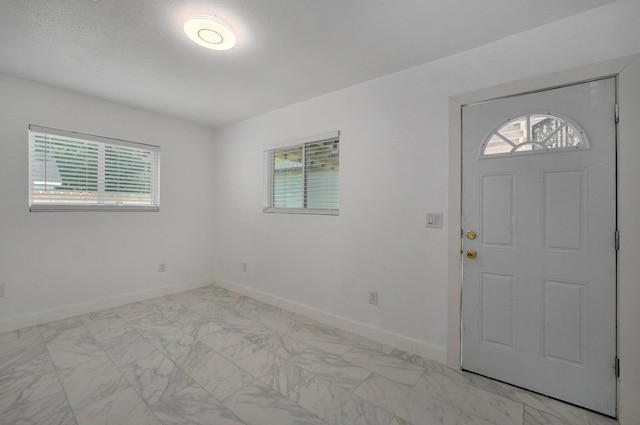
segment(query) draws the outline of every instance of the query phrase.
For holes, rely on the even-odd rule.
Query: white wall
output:
[[[612,4],[435,62],[416,67],[218,129],[216,133],[216,234],[221,243],[215,248],[220,282],[258,294],[264,293],[366,326],[408,337],[418,352],[443,361],[447,353],[447,289],[450,282],[459,282],[460,275],[447,273],[449,257],[456,259],[455,247],[447,239],[448,225],[456,231],[460,224],[446,222],[443,230],[424,228],[426,211],[449,213],[449,99],[455,95],[599,62],[640,52],[640,1],[618,0]],[[341,208],[339,217],[324,217],[262,214],[261,209],[262,172],[261,151],[280,142],[333,130],[341,130],[341,163],[340,172]],[[627,369],[631,376],[620,398],[627,401],[625,424],[637,423],[638,415],[629,404],[640,395],[637,368]],[[637,363],[640,350],[636,338],[627,351],[627,364]],[[370,289],[379,290],[379,306],[369,306],[367,295]],[[249,272],[242,272],[241,262],[249,262]]]
[[[204,283],[216,274],[213,262],[213,226],[211,218],[214,202],[211,184],[213,179],[211,130],[191,124],[10,77],[0,75],[0,194],[0,284],[5,284],[5,297],[0,299],[0,331],[33,324],[90,308],[109,305],[103,301],[111,298],[111,304],[124,302],[131,293],[158,294],[172,285]],[[33,124],[152,144],[161,145],[161,207],[159,213],[127,212],[29,213],[28,206],[27,124]],[[166,260],[167,273],[158,273],[158,264]]]
[[[442,212],[449,217],[449,99],[455,95],[640,52],[640,1],[619,0],[600,8],[448,58],[394,74],[212,131],[195,125],[0,75],[0,284],[6,285],[6,296],[0,299],[0,331],[96,306],[120,302],[130,294],[150,294],[183,284],[207,282],[212,275],[222,282],[287,301],[381,331],[380,335],[399,335],[414,344],[414,351],[443,361],[447,356],[448,286],[460,279],[446,267],[454,249],[448,238],[449,225],[455,231],[459,224],[445,221],[443,229],[425,229],[425,212]],[[162,145],[161,213],[29,213],[27,206],[27,127],[29,123]],[[341,130],[341,211],[339,217],[262,214],[262,150],[280,142],[333,130]],[[623,424],[640,423],[636,399],[640,399],[638,321],[632,307],[638,304],[638,272],[632,269],[635,258],[623,231],[620,268],[621,292],[620,344],[624,378],[620,386]],[[637,203],[637,173],[628,166],[621,196],[621,221],[629,226],[640,213]],[[627,143],[623,164],[639,158],[639,149]],[[368,305],[368,290],[378,290],[380,306]],[[159,261],[167,261],[167,272],[159,275],[157,268]],[[627,104],[638,103],[625,92]],[[243,273],[241,263],[248,262],[248,271]]]
[[[442,248],[446,242],[446,229],[425,229],[426,211],[444,212],[447,204],[446,183],[447,160],[446,127],[430,129],[423,125],[424,118],[447,123],[447,109],[422,101],[422,83],[413,77],[404,78],[397,75],[358,86],[220,129],[216,134],[217,234],[221,243],[216,253],[221,278],[360,322],[428,342],[441,352],[446,341],[446,257]],[[326,132],[340,129],[340,213],[339,217],[262,214],[262,150],[288,140]],[[368,305],[368,290],[379,291],[379,306]],[[241,264],[248,261],[248,272],[242,272]],[[447,106],[444,93],[440,98]]]

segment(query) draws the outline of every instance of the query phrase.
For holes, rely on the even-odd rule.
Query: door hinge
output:
[[[620,249],[620,235],[619,231],[615,231],[615,249],[618,250]]]
[[[615,113],[615,123],[619,123],[619,105],[617,104],[616,103],[614,107]]]
[[[621,377],[620,376],[620,362],[618,357],[616,357],[615,362],[615,373],[617,378]]]

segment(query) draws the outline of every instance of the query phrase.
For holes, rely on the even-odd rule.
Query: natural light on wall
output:
[[[29,211],[159,211],[159,166],[160,148],[156,146],[30,125],[29,130]]]

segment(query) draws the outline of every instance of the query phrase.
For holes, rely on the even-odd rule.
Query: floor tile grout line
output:
[[[317,418],[322,422],[325,423],[324,419],[321,418],[308,410],[296,402],[280,392],[274,389],[267,383],[266,383],[259,378],[255,379],[270,389],[272,389],[285,398],[293,403],[298,407]],[[236,394],[245,389],[252,384],[247,384],[247,385],[222,399],[223,400],[217,400],[230,410],[233,411],[225,404],[225,400],[227,400]]]
[[[400,415],[389,411],[381,406],[380,406],[353,393],[353,392],[341,387],[338,385],[320,376],[314,375],[315,378],[332,387],[333,387],[339,391],[343,391],[358,399],[362,402],[367,403],[382,411],[387,413],[392,416],[391,423],[395,417],[400,417]],[[301,388],[293,392],[292,394],[297,394],[303,389]],[[323,421],[325,420],[321,418]]]
[[[114,361],[112,356],[108,353],[103,344],[95,335],[87,325],[81,320],[82,324],[93,338],[98,346],[102,351],[111,364],[122,376],[126,381],[128,386],[109,395],[98,400],[94,400],[93,402],[81,408],[87,408],[90,406],[100,402],[106,398],[125,391],[128,389],[132,389],[139,397],[141,401],[145,404],[150,413],[154,415],[160,424],[162,423],[160,420],[150,408],[150,407],[143,398],[133,386],[126,377],[118,364]],[[78,425],[82,425],[77,420],[76,410],[72,407],[70,402],[67,397],[71,409]],[[122,337],[121,335],[108,339],[110,340]],[[61,384],[63,391],[65,387]],[[75,316],[79,318],[81,316]],[[57,374],[57,367],[56,372]],[[65,395],[66,397],[66,390]]]
[[[494,391],[479,384],[484,379],[488,380],[492,383],[501,386],[506,386],[517,392],[539,399],[544,405],[544,402],[557,402],[565,406],[572,407],[585,412],[587,411],[576,406],[564,403],[542,395],[538,394],[504,383],[486,378],[482,376],[461,370],[457,370],[444,365],[443,366],[447,369],[462,377],[466,375],[479,378],[481,381],[471,380],[459,381],[459,382],[489,393],[495,396],[501,397],[514,402],[518,403],[535,410],[538,410],[555,417],[564,422],[571,425],[589,425],[589,422],[582,422],[579,424],[573,422],[569,422],[565,417],[559,416],[557,412],[546,410],[541,410],[532,406],[515,396],[508,390],[506,395],[504,392],[499,393]],[[430,370],[426,367],[424,375],[435,374],[439,374],[444,375],[439,370]]]
[[[382,352],[378,353],[376,348],[358,344],[344,344],[349,346],[346,352],[335,354],[336,358],[367,370],[369,374],[354,388],[345,388],[292,361],[288,358],[278,353],[277,345],[272,347],[265,341],[260,344],[256,344],[260,349],[270,353],[281,362],[288,362],[299,367],[311,376],[321,380],[331,386],[344,391],[359,399],[371,404],[395,417],[401,418],[401,416],[387,410],[359,396],[354,394],[375,372],[366,367],[360,366],[345,358],[349,353],[353,354],[357,348],[379,354],[390,359],[396,359],[408,364],[421,367],[423,371],[418,379],[437,373],[447,379],[453,380],[455,384],[463,385],[468,387],[486,392],[493,396],[502,397],[519,404],[524,419],[527,408],[552,416],[569,423],[564,411],[557,411],[554,405],[550,404],[548,409],[538,409],[527,403],[518,395],[521,391],[523,396],[528,397],[531,393],[517,389],[518,394],[513,394],[506,386],[504,390],[496,391],[484,385],[482,380],[475,379],[466,375],[464,371],[459,371],[451,368],[452,375],[449,375],[447,366],[442,364],[431,367],[430,363],[436,363],[428,359],[422,359],[423,365],[416,364],[409,359],[401,357],[402,351],[394,347],[390,353]],[[255,304],[250,297],[238,296],[232,301],[221,292],[219,297],[224,300],[211,316],[194,310],[190,307],[198,303],[207,301],[215,304],[217,295],[206,296],[204,291],[198,292],[184,291],[189,294],[182,298],[183,302],[179,302],[169,296],[158,297],[160,302],[153,307],[142,302],[137,302],[148,312],[144,315],[137,314],[133,309],[130,315],[124,315],[120,312],[115,311],[117,307],[112,309],[116,315],[135,331],[137,335],[141,336],[146,342],[151,343],[147,336],[141,333],[134,324],[138,320],[149,316],[156,319],[169,322],[173,320],[168,316],[174,311],[171,306],[165,308],[162,302],[169,301],[194,314],[193,318],[187,315],[184,322],[180,320],[174,326],[186,335],[191,333],[185,329],[193,328],[193,341],[203,342],[197,337],[199,329],[208,323],[220,323],[215,320],[216,316],[229,316],[245,319],[260,324],[260,322],[252,318],[263,310],[262,304],[269,305],[258,300]],[[309,324],[296,318],[293,312],[285,319],[295,323],[276,328],[266,324],[260,329],[269,329],[279,335],[286,336],[307,346],[301,351],[297,352],[294,356],[316,349],[322,352],[322,348],[309,344],[304,340],[291,335],[300,330],[308,329],[310,335],[324,332],[322,328],[326,328],[327,334],[332,335],[338,328],[327,326],[322,326],[322,323],[318,322],[321,326],[317,328],[313,325],[314,321]],[[53,365],[58,389],[61,389],[75,420],[77,421],[76,412],[71,406],[69,398],[60,378],[60,370],[55,366],[49,344],[59,338],[65,332],[73,329],[59,328],[51,337],[49,341],[45,340],[42,326],[47,324],[35,325],[38,336],[37,340],[45,346],[49,362]],[[82,327],[87,331],[99,348],[120,373],[124,375],[120,365],[115,362],[113,357],[105,348],[103,340],[96,337],[96,333],[83,319],[82,314],[68,319],[77,319]],[[238,364],[237,362],[246,358],[252,354],[251,352],[233,360],[223,355],[213,348],[205,344],[207,350],[214,352],[241,369],[269,388],[274,388],[263,380],[267,375],[256,377]],[[190,385],[194,385],[204,390],[216,400],[221,402],[242,389],[238,389],[233,393],[224,397],[223,400],[219,400],[194,380],[192,375],[185,372],[179,365],[160,350],[155,345],[150,344],[157,350],[177,368],[187,375],[192,381]],[[575,407],[577,414],[584,416],[579,425],[594,425],[596,420],[594,415],[592,418],[586,410]],[[231,329],[229,330],[245,341],[252,334]],[[150,405],[143,399],[141,395],[129,381],[128,387],[133,387],[135,392],[150,410]],[[547,407],[545,400],[533,394],[533,400],[539,400],[540,406]],[[292,401],[299,407],[304,408],[281,391],[277,392]],[[200,299],[195,303],[184,302],[190,297]],[[472,414],[459,408],[458,419],[463,414]],[[399,382],[395,383],[406,386],[414,392],[416,384],[408,386]],[[292,395],[299,393],[299,387]],[[563,404],[559,404],[558,408],[563,409]],[[570,409],[566,414],[573,414]],[[161,398],[156,403],[162,402]],[[286,329],[285,333],[280,329]],[[412,353],[406,353],[409,357]],[[244,388],[252,384],[246,384]],[[571,420],[574,425],[578,424]],[[232,293],[230,290],[225,293]],[[252,333],[259,333],[258,330]],[[500,389],[501,385],[495,388]],[[119,337],[115,335],[114,339]],[[284,312],[288,311],[279,309]],[[132,361],[127,364],[136,362]]]
[[[351,347],[347,352],[351,351],[354,347]],[[196,313],[198,313],[197,311]],[[273,354],[275,354],[274,352]],[[260,379],[259,377],[258,379]],[[215,351],[215,350],[214,349],[214,351]],[[218,354],[219,354],[219,353],[218,352]],[[276,353],[276,355],[277,355],[277,354]],[[344,357],[344,354],[343,355]],[[243,356],[243,358],[244,358],[244,357]],[[235,365],[235,362],[234,363]],[[236,363],[236,365],[237,365],[237,364]],[[192,378],[193,378],[193,377],[192,376]]]
[[[78,420],[75,409],[71,406],[71,402],[69,398],[66,390],[63,385],[59,375],[59,371],[53,361],[49,347],[45,340],[39,325],[37,327],[39,335],[43,343],[48,356],[55,373],[57,381],[61,391],[64,395],[67,402],[68,407],[72,414],[76,425],[81,425]]]
[[[233,360],[229,358],[224,356],[211,347],[207,346],[210,349],[217,354],[221,356],[235,365],[245,372],[252,376],[255,380],[268,387],[268,388],[272,388],[268,382],[262,381],[266,376],[256,376],[247,370],[237,363],[238,360],[241,360],[251,355],[250,353],[243,357],[238,359]],[[297,406],[308,412],[314,416],[319,418],[322,422],[326,422],[321,418],[309,411],[286,395],[279,391],[278,393],[292,402]],[[217,400],[224,405],[224,400],[226,400],[234,394],[236,394],[252,384],[248,384],[221,399],[217,399],[212,393],[211,395]],[[277,356],[281,361],[285,361],[290,362],[289,360],[283,357],[276,353],[270,351],[261,347],[261,348],[275,356]],[[317,375],[313,372],[299,365],[296,365],[314,377],[321,379],[321,377]],[[244,339],[247,335],[242,334],[238,335]],[[332,383],[323,379],[323,381],[327,382],[331,385],[336,385]],[[370,403],[370,402],[360,398],[362,401]],[[393,416],[396,416],[390,412],[386,412]],[[340,388],[347,392],[349,392],[347,389]],[[188,375],[193,379],[195,380],[194,376]],[[353,396],[359,398],[354,393]],[[234,315],[236,313],[230,312]],[[245,316],[239,316],[245,318]],[[377,406],[377,407],[381,409],[381,407]],[[246,318],[250,320],[250,318]]]
[[[164,353],[160,352],[166,358],[174,364],[174,366],[178,368],[184,372],[188,376],[189,376],[193,383],[191,386],[194,384],[205,391],[209,394],[215,399],[222,404],[222,400],[218,399],[199,383],[198,383],[197,379],[192,376],[192,374],[187,373],[183,368],[174,361],[166,356]],[[210,350],[214,352],[218,355],[222,357],[231,362],[238,367],[241,367],[236,364],[229,359],[225,357],[212,348],[203,343],[194,337],[194,339],[204,345]],[[144,335],[140,335],[148,342],[151,343]],[[130,324],[131,326],[135,328],[134,326]],[[153,347],[158,349],[155,346]],[[245,370],[241,368],[243,371]],[[166,398],[169,396],[165,397]]]
[[[358,347],[357,345],[352,345],[346,352],[341,355],[337,355],[338,358],[347,363],[356,367],[360,367],[369,372],[369,374],[362,380],[358,386],[360,386],[370,375],[375,372],[370,370],[365,367],[360,366],[346,359],[344,359],[344,355],[354,349]],[[270,352],[275,355],[279,356],[282,360],[287,361],[292,363],[314,376],[320,378],[316,373],[308,369],[301,365],[297,364],[289,359],[283,357],[279,355],[279,354],[268,349],[264,349]],[[317,347],[310,346],[302,352],[306,352],[312,348],[312,347],[317,349]],[[346,391],[353,393],[354,389],[347,389],[340,387]],[[231,361],[239,367],[243,368],[235,362],[235,361],[227,358],[227,360]],[[340,330],[337,328],[330,328],[330,330],[334,332]],[[295,339],[300,342],[304,343],[305,342],[289,335],[289,337]],[[263,382],[264,375],[263,377],[255,377]],[[248,355],[236,360],[241,360],[245,358],[249,355]],[[245,334],[240,336],[243,338],[246,338]],[[303,326],[306,324],[298,322]],[[245,316],[241,316],[246,318],[251,319]],[[325,350],[319,349],[323,352]],[[278,330],[272,329],[276,331]],[[264,348],[264,344],[263,346],[262,348]],[[217,353],[221,355],[221,353]],[[404,361],[400,359],[399,360]],[[423,369],[424,372],[424,368]]]
[[[191,381],[187,388],[190,387],[196,387],[201,389],[204,391],[217,401],[223,403],[208,391],[190,374],[185,371],[174,361],[168,357],[154,346],[157,351],[168,360],[177,368],[187,375],[191,380]],[[156,418],[161,425],[163,423],[151,406],[134,387],[129,381],[129,384],[138,395],[147,408]],[[130,323],[124,318],[118,314],[118,316],[130,326],[147,342],[153,346],[150,341],[136,330],[134,325]],[[173,394],[168,395],[156,401],[153,405],[157,404],[170,397],[183,391],[183,389]],[[118,365],[115,365],[123,376],[128,380]],[[128,363],[127,365],[135,363],[135,361]],[[154,313],[151,310],[150,313]]]

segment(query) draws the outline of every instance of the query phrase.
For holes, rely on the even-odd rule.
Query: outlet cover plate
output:
[[[369,303],[373,305],[378,305],[378,292],[376,291],[369,291]]]

